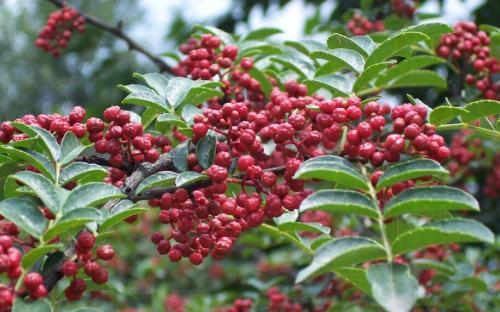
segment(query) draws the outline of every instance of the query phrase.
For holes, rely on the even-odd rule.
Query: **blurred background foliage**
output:
[[[98,114],[104,107],[118,103],[124,95],[115,85],[130,83],[132,72],[148,72],[158,70],[147,59],[135,53],[130,53],[125,44],[113,36],[89,25],[85,33],[76,35],[59,59],[55,59],[35,48],[33,42],[46,21],[47,15],[55,9],[52,4],[45,0],[33,1],[0,0],[0,120],[10,119],[29,113],[66,112],[73,105],[84,105],[91,114]],[[347,18],[352,9],[362,8],[370,3],[375,6],[388,1],[382,0],[255,0],[181,1],[121,0],[93,1],[73,0],[68,3],[90,15],[112,24],[122,23],[125,31],[156,53],[170,51],[189,36],[192,24],[201,23],[215,26],[230,32],[241,32],[263,25],[273,25],[285,16],[293,17],[293,26],[285,20],[285,36],[292,37],[321,32],[330,32]],[[463,1],[464,8],[474,8],[474,14],[478,22],[499,26],[500,22],[495,14],[500,11],[500,1],[496,0],[424,0],[419,3],[435,13],[446,12],[459,12]]]

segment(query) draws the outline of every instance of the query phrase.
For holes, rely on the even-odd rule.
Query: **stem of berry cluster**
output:
[[[78,10],[80,14],[85,20],[86,22],[95,26],[109,33],[126,42],[130,50],[134,50],[144,55],[150,60],[159,68],[160,72],[171,72],[170,66],[160,58],[156,56],[130,37],[130,36],[123,32],[121,22],[116,26],[111,25],[104,22],[92,16],[85,15],[84,13]],[[58,0],[47,0],[57,7],[62,8],[68,6],[64,1]]]

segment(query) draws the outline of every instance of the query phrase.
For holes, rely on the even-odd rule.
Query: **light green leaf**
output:
[[[62,244],[52,244],[48,245],[43,245],[32,249],[22,257],[22,265],[23,269],[28,270],[42,257],[49,253],[54,252],[52,251],[58,250],[64,247]]]
[[[368,182],[366,178],[359,173],[351,163],[342,157],[334,156],[320,156],[308,160],[303,163],[295,174],[294,179],[314,178],[337,183],[341,185],[348,186],[352,188],[357,188],[365,190],[369,189]]]
[[[418,32],[423,33],[430,37],[440,36],[444,34],[453,32],[453,28],[449,26],[449,25],[445,23],[435,22],[427,22],[416,25],[407,27],[400,30],[399,32],[407,32],[409,31],[414,32]]]
[[[468,104],[464,107],[469,113],[465,114],[462,114],[462,121],[468,123],[478,119],[492,115],[500,115],[500,101],[488,100],[480,100],[478,101],[472,102]]]
[[[349,49],[355,51],[360,54],[364,57],[367,57],[370,53],[369,49],[365,49],[364,47],[354,40],[339,33],[334,33],[328,37],[327,42],[327,46],[331,49],[342,48]],[[368,45],[370,41],[366,41]],[[372,40],[373,45],[375,45]]]
[[[62,211],[66,213],[77,208],[92,207],[103,203],[108,201],[112,199],[122,198],[126,196],[117,188],[109,184],[103,183],[90,183],[79,186],[72,190],[66,199],[62,206]]]
[[[202,168],[207,169],[213,164],[215,158],[216,148],[216,143],[217,141],[215,135],[209,133],[199,141],[196,146],[196,154],[198,162]]]
[[[209,179],[208,178],[208,177],[197,172],[191,171],[185,171],[187,172],[183,172],[178,175],[175,181],[175,186],[180,187],[184,186],[200,181]]]
[[[142,80],[158,94],[161,98],[165,99],[166,97],[166,89],[168,82],[169,81],[167,77],[159,73],[152,73],[142,74],[134,73],[133,76]]]
[[[365,64],[363,57],[358,53],[350,49],[338,48],[339,49],[322,50],[318,50],[311,52],[311,58],[319,58],[339,63],[346,67],[347,67],[360,74],[363,71]]]
[[[374,51],[377,46],[376,44],[370,36],[355,36],[351,38],[358,46],[360,46],[368,55],[370,54]]]
[[[9,198],[0,202],[0,215],[1,215],[8,220],[14,223],[22,230],[34,237],[39,238],[42,234],[47,224],[47,220],[43,216],[38,207],[38,203],[33,199],[29,197],[19,197],[15,198]]]
[[[387,62],[383,62],[374,64],[367,67],[358,77],[355,82],[353,87],[354,91],[354,92],[358,92],[362,90],[363,86],[364,87],[377,77],[381,75],[379,74],[390,65],[395,63],[395,61],[389,61]]]
[[[444,106],[445,105],[434,108],[430,113],[429,116],[429,122],[434,125],[440,125],[445,124],[451,120],[460,116],[460,115],[467,114],[467,110],[464,109],[460,107]]]
[[[146,212],[149,210],[145,208],[135,207],[135,204],[130,201],[126,200],[121,200],[118,204],[114,206],[109,215],[103,221],[99,228],[99,232],[105,232],[115,225],[121,223],[125,219],[132,216]]]
[[[196,115],[202,115],[203,111],[199,108],[193,105],[185,105],[182,111],[182,117],[184,120],[188,125],[193,125],[194,123],[194,121],[193,120]]]
[[[28,311],[33,312],[54,312],[54,311],[50,303],[47,299],[39,299],[35,301],[25,302],[21,297],[17,297],[14,302],[12,312],[24,312]]]
[[[42,154],[35,151],[26,149],[18,148],[14,148],[10,146],[6,145],[0,145],[0,152],[3,152],[10,156],[13,159],[33,166],[53,181],[55,181],[55,169],[49,159]]]
[[[278,225],[279,230],[280,230],[284,232],[296,232],[300,231],[315,232],[325,234],[329,234],[331,230],[331,228],[324,226],[320,223],[316,222],[286,222]]]
[[[382,189],[393,185],[397,183],[409,180],[421,178],[428,176],[442,180],[450,173],[437,162],[433,160],[425,158],[419,158],[417,159],[411,159],[407,161],[398,162],[388,167],[387,169],[377,182],[376,189],[378,191]]]
[[[144,106],[148,108],[153,108],[159,111],[168,112],[168,107],[164,100],[159,96],[155,94],[151,93],[141,92],[133,93],[130,94],[122,100],[122,104],[132,104]]]
[[[159,187],[167,187],[173,185],[178,174],[176,172],[168,171],[160,171],[148,177],[141,182],[137,187],[135,191],[136,194],[139,194],[144,191],[152,188]]]
[[[120,84],[119,83],[118,88],[128,93],[148,93],[155,94],[154,90],[143,85],[138,84],[134,84],[124,85]]]
[[[352,92],[352,82],[347,78],[343,75],[335,74],[326,75],[304,80],[304,82],[308,87],[313,88],[324,88],[334,93],[338,92],[345,96],[349,96]]]
[[[306,79],[304,78],[312,77],[314,70],[313,66],[309,59],[307,59],[304,55],[296,53],[290,53],[284,55],[280,55],[279,57],[271,57],[270,60],[274,62],[282,65],[286,68],[291,70],[298,74],[301,78]]]
[[[16,128],[20,130],[25,133],[31,137],[38,136],[41,140],[41,142],[45,150],[49,153],[53,161],[58,161],[60,156],[60,149],[55,137],[51,133],[44,129],[39,127],[27,125],[22,123],[12,122],[11,124]]]
[[[40,174],[28,171],[22,171],[10,177],[27,186],[33,190],[43,203],[51,212],[55,214],[59,211],[60,201],[54,185],[52,182]]]
[[[376,302],[389,312],[408,312],[411,310],[417,299],[419,283],[411,273],[409,267],[405,265],[390,263],[384,263],[382,264],[371,265],[367,270],[367,278],[371,288],[371,292]]]
[[[428,246],[438,244],[445,244],[465,242],[481,242],[494,243],[494,234],[484,225],[472,219],[467,219],[457,218],[455,219],[441,220],[428,223],[422,226],[406,232],[402,234],[393,241],[392,248],[394,253],[399,254],[421,249]]]
[[[380,45],[376,47],[368,58],[366,62],[367,66],[377,63],[381,62],[394,55],[404,47],[414,44],[420,41],[427,40],[430,38],[426,35],[419,32],[404,32],[392,36],[389,38],[383,41]]]
[[[380,259],[386,255],[385,250],[382,245],[371,239],[360,237],[341,237],[324,244],[317,249],[310,265],[300,271],[297,276],[295,282],[299,283],[311,277],[334,270],[339,268],[356,264],[371,260]]]
[[[95,221],[99,221],[102,216],[100,210],[93,208],[78,208],[68,212],[59,219],[58,219],[56,223],[50,226],[43,236],[44,241],[49,241],[61,234],[67,231],[76,227],[82,226],[90,222]]]
[[[171,126],[187,127],[188,126],[181,118],[176,115],[169,113],[164,113],[160,115],[159,115],[156,121],[156,127],[160,132],[164,134],[168,132],[168,128]]]
[[[416,187],[407,189],[402,192],[389,201],[389,202],[384,208],[384,216],[387,218],[392,217],[406,213],[410,213],[422,215],[428,215],[438,211],[461,210],[466,210],[479,211],[479,204],[475,198],[461,189],[444,186],[431,186],[427,187]]]
[[[75,135],[71,132],[66,132],[61,143],[60,148],[60,158],[58,162],[63,165],[67,164],[73,160],[84,151],[87,147],[83,145]]]
[[[84,178],[88,176],[92,176],[96,181],[102,181],[106,176],[107,170],[99,165],[81,162],[74,162],[64,168],[61,172],[59,178],[59,184],[64,185],[69,182],[78,180]]]
[[[437,73],[433,71],[427,70],[413,70],[409,71],[393,80],[384,86],[387,88],[420,87],[435,87],[440,89],[444,89],[447,87],[447,83],[445,79]]]
[[[313,40],[302,40],[300,41],[286,41],[282,43],[285,45],[291,47],[298,51],[307,56],[310,56],[311,52],[315,50],[323,50],[326,48],[325,45],[317,41]]]
[[[320,210],[332,212],[352,213],[373,218],[377,218],[379,214],[373,203],[367,196],[355,191],[336,189],[338,190],[321,190],[314,193],[303,200],[300,206],[300,211],[303,212],[310,210]]]
[[[297,210],[288,211],[278,217],[274,217],[273,220],[275,224],[279,226],[280,224],[294,222],[298,220],[299,215],[299,211],[296,209]]]
[[[242,41],[255,40],[261,40],[276,34],[282,33],[282,30],[278,28],[268,27],[262,27],[264,28],[259,28],[255,30],[249,32],[242,40]]]

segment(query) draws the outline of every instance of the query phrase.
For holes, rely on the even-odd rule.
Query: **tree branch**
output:
[[[151,61],[159,68],[160,72],[171,72],[170,66],[160,58],[156,56],[130,37],[125,33],[123,32],[121,22],[116,26],[111,25],[104,22],[92,16],[88,16],[79,11],[80,15],[84,18],[87,23],[95,26],[113,35],[126,42],[130,50],[134,50],[144,55]],[[57,7],[61,8],[68,6],[64,1],[58,0],[47,0]]]

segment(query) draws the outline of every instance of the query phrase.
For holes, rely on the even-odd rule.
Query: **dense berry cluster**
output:
[[[391,4],[393,12],[398,15],[404,17],[408,18],[412,18],[414,16],[416,9],[416,4],[417,0],[414,1],[410,0],[391,0]]]
[[[175,293],[173,293],[166,296],[164,302],[164,311],[167,312],[185,312],[185,306],[186,300],[182,297]]]
[[[95,254],[92,252],[95,244],[95,237],[90,231],[84,231],[77,237],[76,245],[77,259],[73,260],[66,260],[61,267],[61,271],[63,275],[72,279],[70,284],[65,291],[65,296],[69,301],[80,300],[88,284],[82,279],[76,277],[81,268],[85,274],[96,284],[105,284],[108,280],[109,274],[107,270],[97,263],[98,260],[108,261],[112,260],[115,254],[113,248],[109,245],[101,245],[95,249]]]
[[[46,52],[52,54],[53,57],[59,57],[62,49],[66,48],[73,34],[73,31],[83,32],[85,29],[85,19],[76,9],[69,7],[63,7],[62,9],[52,12],[49,17],[46,24],[38,35],[38,37],[35,41],[36,46]]]
[[[383,22],[380,20],[370,21],[369,19],[358,13],[355,13],[352,17],[347,24],[347,29],[354,35],[359,36],[368,34],[374,32],[382,32],[385,28]]]
[[[500,65],[498,59],[491,55],[490,44],[490,39],[486,32],[479,30],[476,24],[472,22],[465,21],[459,22],[454,26],[454,32],[450,34],[446,34],[441,37],[440,44],[437,48],[437,54],[444,58],[450,58],[455,65],[464,73],[468,73],[465,78],[465,82],[469,85],[475,86],[487,99],[500,99],[500,83],[493,81],[493,74],[500,72]]]
[[[484,192],[485,195],[491,198],[498,198],[500,195],[500,153],[497,153],[494,158],[493,164],[491,170],[488,175],[485,181]]]

